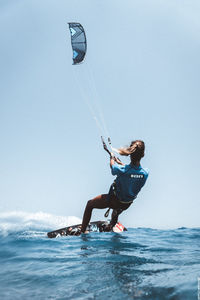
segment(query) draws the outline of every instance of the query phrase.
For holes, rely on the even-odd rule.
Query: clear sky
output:
[[[44,212],[64,216],[72,215],[81,218],[87,200],[101,193],[106,193],[114,178],[110,174],[108,155],[102,149],[99,131],[84,100],[86,98],[93,106],[97,100],[101,108],[114,146],[118,147],[129,144],[133,139],[143,139],[146,143],[146,155],[142,162],[143,167],[149,167],[150,173],[148,181],[135,202],[120,218],[125,225],[135,227],[171,228],[184,226],[193,227],[200,226],[199,182],[200,114],[200,20],[199,16],[200,4],[199,0],[72,0],[0,0],[0,133],[0,211],[11,211]],[[80,22],[85,28],[88,44],[87,56],[84,65],[72,66],[72,53],[68,22]],[[102,218],[104,211],[94,211],[93,220]]]

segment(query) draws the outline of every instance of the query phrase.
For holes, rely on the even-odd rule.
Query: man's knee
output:
[[[93,207],[93,200],[88,200],[87,204],[87,208],[88,208],[92,209]]]

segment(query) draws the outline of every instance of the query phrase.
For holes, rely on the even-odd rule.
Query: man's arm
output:
[[[121,165],[124,165],[119,159],[115,157],[113,153],[111,153],[110,158],[110,165],[111,169],[112,167],[115,163],[115,162]]]
[[[115,163],[115,158],[111,152],[110,161],[110,168],[112,168],[112,167]]]

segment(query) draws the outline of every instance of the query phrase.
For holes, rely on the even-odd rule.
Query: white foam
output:
[[[81,223],[81,219],[74,216],[59,216],[47,213],[41,212],[31,213],[19,211],[9,211],[11,212],[6,212],[0,213],[0,232],[2,235],[6,235],[12,232],[15,232],[31,230],[41,230],[41,231],[58,229],[63,227],[77,224]]]

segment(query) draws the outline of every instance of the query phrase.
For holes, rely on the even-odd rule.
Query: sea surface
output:
[[[96,233],[80,236],[61,237],[54,239],[48,239],[46,233],[51,230],[81,222],[78,218],[72,217],[64,218],[43,213],[34,214],[19,212],[0,213],[0,299],[10,299],[15,300],[20,299],[64,299],[112,299],[163,300],[167,299],[188,300],[198,300],[198,277],[200,277],[200,228],[180,228],[172,230],[162,230],[146,228],[128,228],[128,232],[120,233]]]

